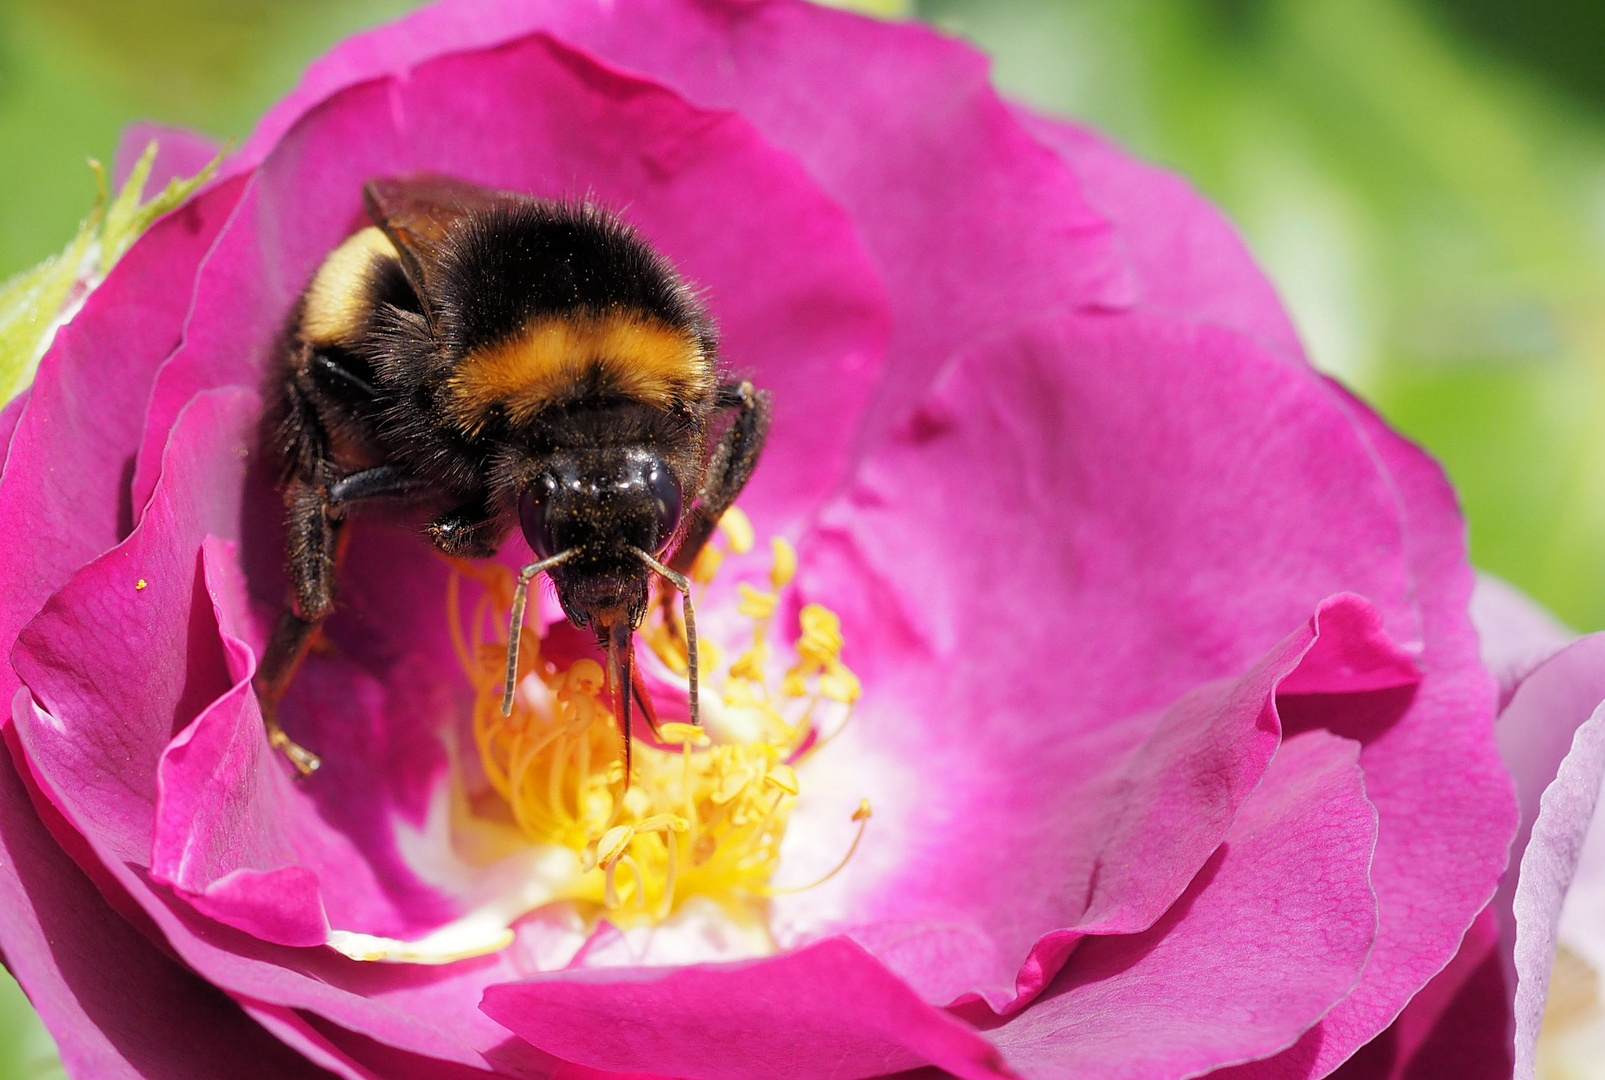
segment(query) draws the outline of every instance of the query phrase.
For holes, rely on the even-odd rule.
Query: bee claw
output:
[[[302,778],[308,778],[321,767],[321,758],[292,741],[274,719],[268,719],[265,724],[270,745],[286,757]]]

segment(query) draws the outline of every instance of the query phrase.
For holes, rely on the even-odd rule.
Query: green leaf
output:
[[[34,269],[17,276],[0,288],[0,401],[8,401],[30,383],[46,344],[54,332],[58,313],[62,311],[83,271],[99,228],[99,208],[81,226],[76,236],[64,251]]]
[[[913,6],[912,0],[814,0],[822,5],[849,10],[885,19],[903,18],[912,14]]]
[[[107,205],[104,177],[99,163],[90,162],[101,182],[97,203],[63,252],[0,286],[0,404],[8,401],[30,384],[56,329],[71,317],[88,293],[99,284],[137,239],[156,219],[183,203],[216,172],[222,153],[193,178],[171,180],[162,192],[148,202],[140,202],[157,154],[157,142],[151,141],[115,198]]]
[[[151,200],[142,204],[140,200],[156,156],[157,144],[152,140],[132,170],[123,189],[107,211],[101,242],[101,274],[102,278],[141,234],[163,215],[179,206],[214,175],[227,150],[223,150],[196,175],[189,178],[174,178]]]

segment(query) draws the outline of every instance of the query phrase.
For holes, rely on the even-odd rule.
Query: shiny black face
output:
[[[645,447],[566,451],[553,457],[523,492],[518,503],[522,530],[538,560],[574,549],[577,554],[549,572],[567,614],[577,623],[605,631],[625,619],[631,627],[639,624],[646,607],[649,570],[633,549],[656,555],[668,545],[678,525],[683,504],[679,481],[660,455]]]

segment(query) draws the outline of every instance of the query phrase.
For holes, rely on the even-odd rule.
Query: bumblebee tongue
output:
[[[619,717],[623,743],[624,771],[624,789],[629,791],[633,762],[631,724],[632,683],[635,679],[632,629],[628,620],[619,620],[609,628],[607,642],[607,669],[615,714]]]

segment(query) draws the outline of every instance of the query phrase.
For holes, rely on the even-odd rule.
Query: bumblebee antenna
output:
[[[506,670],[501,708],[501,715],[505,717],[511,714],[516,685],[521,633],[527,601],[530,581],[539,574],[564,563],[578,552],[579,548],[571,548],[554,556],[525,566],[519,572],[510,613]]]
[[[687,577],[665,566],[644,550],[632,547],[632,551],[650,568],[674,586],[682,595],[683,615],[686,631],[689,692],[689,718],[692,725],[700,724],[698,700],[698,653],[694,613],[690,592],[690,582]]]

